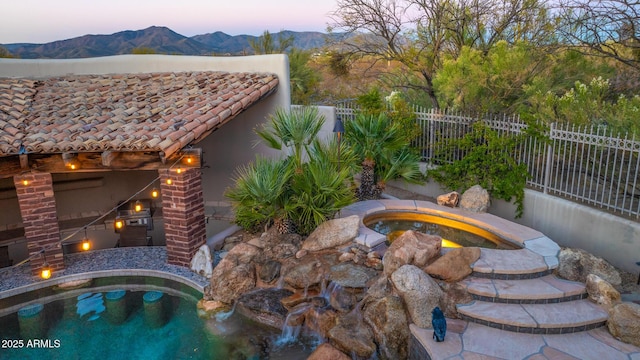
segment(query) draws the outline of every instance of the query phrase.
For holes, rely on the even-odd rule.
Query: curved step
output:
[[[582,283],[561,279],[553,275],[547,275],[542,277],[532,279],[516,280],[506,280],[475,277],[469,277],[460,282],[466,286],[468,292],[472,295],[474,299],[489,302],[506,303],[529,304],[543,304],[563,302],[584,299],[589,295],[586,292],[586,286]]]
[[[549,275],[557,265],[556,263],[552,264],[548,264],[546,258],[528,249],[508,250],[488,249],[482,248],[480,257],[472,266],[474,276],[495,279],[511,280],[528,279]]]
[[[608,317],[607,312],[598,306],[587,300],[576,300],[567,302],[544,304],[517,304],[493,303],[481,301],[475,301],[471,303],[457,306],[458,311],[464,320],[503,330],[523,333],[542,334],[562,334],[590,330],[605,325]]]

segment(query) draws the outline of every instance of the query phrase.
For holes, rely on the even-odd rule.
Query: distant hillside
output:
[[[130,54],[134,48],[148,48],[160,54],[205,55],[217,54],[244,55],[253,53],[248,39],[257,39],[257,36],[243,35],[232,36],[221,32],[217,32],[190,37],[186,37],[175,32],[168,28],[154,26],[146,29],[133,31],[129,30],[107,35],[85,35],[80,37],[43,44],[31,44],[19,43],[2,45],[15,56],[26,59],[43,58],[82,58],[126,54]],[[326,34],[318,32],[304,32],[282,31],[283,36],[294,36],[294,46],[303,49],[312,49],[322,47],[325,43]],[[274,33],[274,39],[278,38],[280,33]]]

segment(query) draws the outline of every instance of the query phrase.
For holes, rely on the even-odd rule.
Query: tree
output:
[[[294,48],[289,53],[290,82],[291,86],[291,100],[293,104],[306,105],[310,103],[313,96],[317,91],[317,87],[320,81],[320,77],[318,73],[308,65],[311,58],[311,54],[309,51],[305,51]]]
[[[558,32],[561,42],[587,53],[613,59],[636,69],[640,69],[640,2],[632,0],[593,1],[585,0],[561,0],[558,4]]]
[[[157,52],[155,49],[148,47],[135,47],[137,48],[133,48],[131,51],[132,54],[142,55],[149,54],[157,54]]]
[[[271,148],[283,150],[287,147],[291,150],[286,158],[280,160],[259,158],[253,163],[239,169],[235,181],[235,186],[227,190],[226,195],[231,199],[236,215],[236,223],[246,229],[255,231],[274,224],[280,233],[296,232],[302,234],[308,234],[320,224],[333,216],[338,210],[354,201],[353,190],[347,185],[356,159],[344,144],[338,152],[338,144],[335,140],[324,143],[317,140],[317,135],[325,120],[315,108],[295,109],[289,112],[278,110],[269,123],[256,132]]]
[[[527,137],[525,133],[516,135],[505,134],[501,135],[479,121],[473,124],[471,130],[461,138],[451,141],[443,148],[442,153],[450,153],[454,151],[464,154],[462,158],[451,163],[446,163],[428,171],[428,175],[432,177],[440,184],[451,190],[462,191],[478,184],[488,191],[494,197],[509,201],[515,198],[514,202],[517,206],[516,217],[521,217],[523,213],[526,181],[529,176],[526,165],[517,161],[512,155],[517,153],[516,149],[524,142]],[[532,135],[536,134],[535,126],[527,129]],[[449,154],[443,154],[446,158]]]
[[[277,109],[274,115],[271,116],[268,123],[255,131],[270,148],[278,150],[286,150],[287,148],[291,150],[291,154],[296,171],[301,170],[305,155],[309,153],[309,147],[317,136],[323,125],[325,120],[319,113],[317,107],[304,107],[300,108],[294,108],[288,111],[283,109]]]
[[[334,23],[331,29],[341,29],[354,36],[345,37],[341,44],[345,52],[373,58],[379,61],[396,62],[402,65],[402,73],[407,74],[405,81],[395,83],[405,89],[421,90],[429,99],[434,107],[440,107],[433,83],[434,76],[441,67],[445,57],[457,58],[464,45],[486,51],[501,39],[510,42],[525,39],[529,41],[542,42],[548,39],[548,23],[544,6],[536,0],[476,0],[451,2],[447,0],[338,0],[338,8],[334,13]]]
[[[392,179],[399,178],[413,182],[419,182],[423,179],[419,167],[420,159],[416,152],[410,149],[410,142],[404,135],[401,125],[393,122],[383,113],[375,114],[359,113],[355,119],[344,122],[345,132],[345,141],[349,147],[358,158],[361,165],[361,171],[360,186],[356,194],[359,200],[379,199],[386,186],[386,182]]]
[[[269,31],[265,30],[262,35],[254,40],[254,39],[249,38],[249,43],[255,54],[272,54],[285,53],[287,49],[293,45],[294,37],[291,35],[286,37],[281,31],[279,34],[277,39],[274,39],[273,35]]]
[[[15,56],[8,51],[5,47],[0,46],[0,58],[15,58]]]

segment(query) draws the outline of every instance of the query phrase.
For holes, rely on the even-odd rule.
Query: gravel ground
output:
[[[86,273],[94,271],[117,270],[151,270],[163,272],[186,278],[203,287],[208,284],[208,280],[185,267],[167,264],[166,259],[166,248],[159,246],[152,247],[137,247],[115,248],[65,255],[65,262],[66,268],[62,271],[53,272],[52,279],[59,278],[65,276]],[[30,264],[26,264],[0,269],[0,292],[41,282],[41,278],[31,275]]]

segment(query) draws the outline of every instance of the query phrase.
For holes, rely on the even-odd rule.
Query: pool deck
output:
[[[540,232],[487,213],[474,213],[459,209],[440,206],[430,201],[388,199],[366,201],[353,204],[341,210],[337,217],[360,216],[360,230],[355,242],[372,249],[385,241],[386,237],[367,228],[362,220],[372,213],[391,211],[423,212],[478,226],[522,247],[518,250],[481,249],[481,258],[472,265],[474,274],[461,283],[477,298],[471,304],[458,304],[458,310],[464,320],[447,318],[447,334],[444,342],[435,342],[432,338],[433,330],[410,325],[411,334],[410,359],[522,359],[533,360],[556,359],[592,359],[596,360],[615,359],[640,360],[640,348],[615,339],[603,325],[608,317],[606,310],[586,299],[584,284],[576,283],[557,278],[552,272],[558,267],[558,255],[560,248],[555,242]]]

